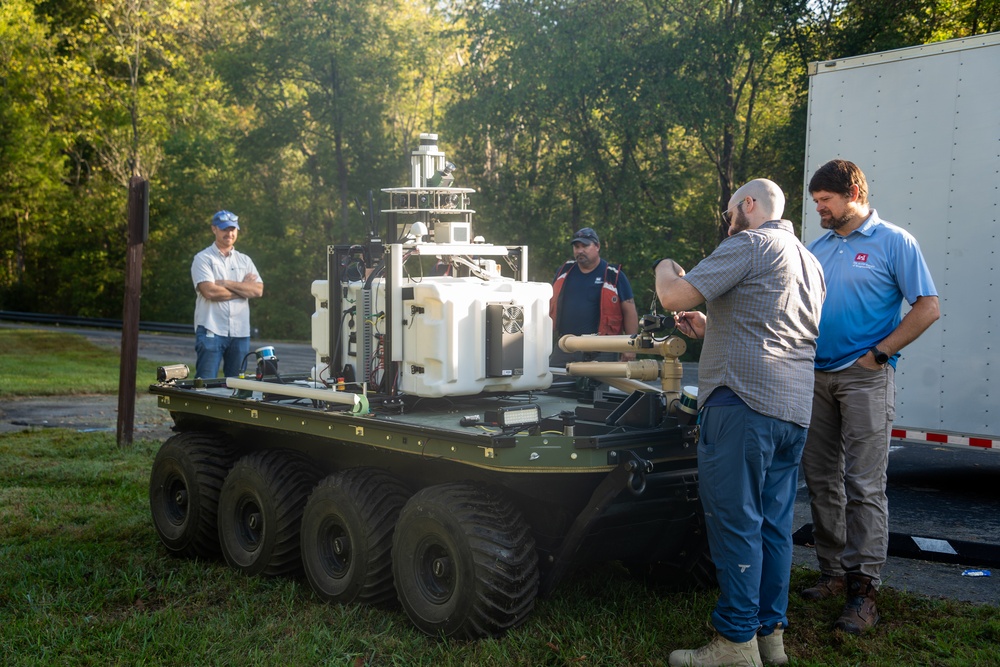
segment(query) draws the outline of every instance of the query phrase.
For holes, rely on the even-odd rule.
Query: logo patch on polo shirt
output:
[[[857,253],[854,259],[853,266],[855,268],[865,269],[870,270],[874,270],[876,266],[868,263],[869,257],[869,253]]]

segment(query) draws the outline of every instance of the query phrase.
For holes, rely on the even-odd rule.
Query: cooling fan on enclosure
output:
[[[524,316],[523,309],[518,306],[507,306],[503,309],[501,325],[504,333],[519,333],[523,331],[524,321]]]
[[[486,377],[511,377],[523,375],[525,360],[525,313],[523,307],[508,302],[486,304],[485,329]]]

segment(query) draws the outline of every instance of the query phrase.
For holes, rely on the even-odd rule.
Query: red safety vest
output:
[[[617,335],[624,332],[624,319],[617,285],[620,273],[621,265],[613,266],[608,263],[605,271],[600,300],[600,311],[598,331],[598,335]],[[568,275],[577,265],[575,261],[568,261],[562,267],[553,284],[553,295],[550,301],[550,316],[553,322],[554,332],[559,332],[557,314],[561,307],[560,300],[563,286]]]

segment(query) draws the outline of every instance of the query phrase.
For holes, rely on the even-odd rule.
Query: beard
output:
[[[832,215],[828,218],[821,217],[821,225],[824,229],[828,229],[836,231],[842,228],[852,220],[853,216],[853,212],[847,210],[839,218]]]
[[[750,225],[748,220],[741,207],[737,207],[731,224],[728,233],[729,237],[749,228]]]

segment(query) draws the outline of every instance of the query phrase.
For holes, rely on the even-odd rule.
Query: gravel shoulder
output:
[[[118,397],[114,395],[76,395],[70,396],[20,398],[0,400],[0,434],[32,429],[55,428],[66,428],[79,431],[101,431],[116,432],[118,417]],[[136,399],[133,426],[133,436],[137,439],[165,439],[171,435],[172,421],[168,412],[157,407],[154,395],[140,394]]]

